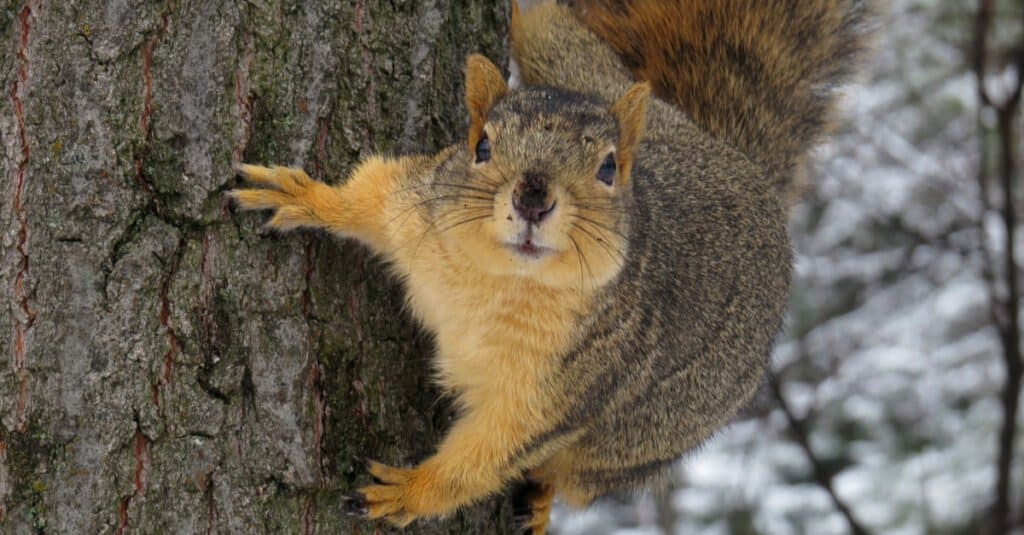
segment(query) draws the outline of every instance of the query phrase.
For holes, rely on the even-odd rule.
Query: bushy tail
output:
[[[783,198],[792,199],[798,188],[794,179],[797,163],[825,132],[835,98],[833,89],[848,76],[864,43],[869,0],[575,0],[570,2],[579,20],[610,44],[639,79],[651,82],[657,95],[677,105],[712,135],[730,142],[766,167]]]

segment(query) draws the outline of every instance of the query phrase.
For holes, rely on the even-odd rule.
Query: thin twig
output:
[[[855,535],[866,535],[870,533],[856,520],[847,504],[836,493],[833,483],[833,474],[816,455],[810,443],[806,420],[796,416],[783,395],[779,378],[773,373],[769,371],[768,378],[769,383],[779,407],[783,411],[795,440],[804,452],[812,468],[812,476],[816,483],[824,489],[830,496],[837,510],[844,516],[850,527],[851,532]]]
[[[1017,164],[1017,137],[1016,124],[1024,82],[1024,32],[1015,52],[1015,61],[1018,74],[1015,86],[1003,103],[997,103],[988,92],[985,83],[989,51],[988,39],[994,14],[993,0],[980,0],[975,22],[975,40],[973,63],[979,98],[979,134],[983,139],[987,136],[980,116],[987,110],[994,110],[997,118],[999,146],[999,180],[1002,191],[1001,217],[1005,230],[1003,275],[1005,279],[1006,295],[1001,301],[991,288],[995,322],[1003,348],[1003,359],[1007,374],[1005,384],[1000,397],[1003,409],[1003,420],[999,435],[995,494],[988,525],[990,533],[999,534],[1007,533],[1012,522],[1009,503],[1017,416],[1024,365],[1020,347],[1021,335],[1019,319],[1020,293],[1017,265],[1015,259],[1015,238],[1017,225],[1015,208]],[[989,183],[986,144],[983,140],[981,147],[983,151],[979,156],[979,178],[984,206],[988,205],[987,190]],[[995,259],[990,256],[986,260],[989,264],[986,269],[994,281],[996,272]]]

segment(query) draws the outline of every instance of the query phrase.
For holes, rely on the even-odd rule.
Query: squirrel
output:
[[[869,7],[867,0],[580,0],[511,8],[510,49],[521,87],[510,88],[498,67],[481,55],[467,58],[464,95],[470,121],[464,140],[433,155],[365,158],[338,186],[313,180],[300,169],[238,165],[239,173],[254,186],[229,192],[241,210],[273,210],[268,226],[274,229],[314,228],[360,241],[382,257],[405,286],[409,311],[435,338],[437,379],[460,413],[433,456],[414,467],[393,467],[372,460],[365,463],[375,482],[346,497],[348,511],[403,527],[420,518],[443,516],[525,480],[519,526],[535,534],[545,533],[554,496],[581,507],[612,491],[642,487],[728,422],[750,399],[763,381],[773,340],[781,328],[789,296],[792,256],[787,229],[788,209],[798,194],[799,161],[824,134],[835,99],[833,88],[845,79],[864,44]]]

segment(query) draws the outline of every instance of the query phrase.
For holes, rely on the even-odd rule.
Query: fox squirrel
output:
[[[564,5],[544,3],[522,10],[512,3],[511,50],[523,87],[511,90],[497,67],[481,55],[467,58],[465,97],[470,119],[465,142],[425,156],[367,158],[338,186],[314,181],[299,169],[240,165],[239,172],[257,188],[230,191],[241,210],[274,210],[268,225],[274,229],[319,228],[359,240],[383,257],[405,284],[411,313],[436,337],[438,381],[455,399],[461,414],[433,456],[411,469],[366,462],[376,482],[349,496],[347,506],[357,514],[403,526],[419,518],[444,515],[525,478],[527,511],[519,520],[534,533],[544,533],[554,495],[581,507],[614,490],[639,487],[721,427],[749,400],[763,378],[770,349],[786,309],[791,273],[791,252],[786,226],[799,160],[822,134],[834,99],[830,90],[843,79],[862,44],[868,4],[861,0],[580,0]]]

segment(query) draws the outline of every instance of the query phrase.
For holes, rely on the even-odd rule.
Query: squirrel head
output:
[[[551,87],[527,87],[510,92],[498,68],[482,56],[474,55],[467,62],[466,99],[470,120],[466,146],[452,161],[443,176],[448,185],[435,185],[435,191],[448,198],[430,204],[436,223],[446,230],[443,237],[448,248],[465,254],[461,256],[491,274],[526,276],[553,288],[578,287],[589,292],[598,289],[619,274],[627,254],[632,194],[631,172],[634,154],[644,130],[646,103],[650,90],[647,83],[636,84],[611,105],[595,97]]]

